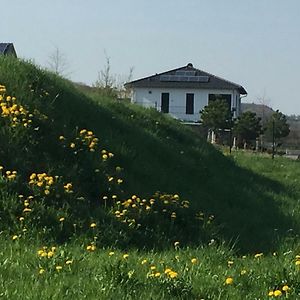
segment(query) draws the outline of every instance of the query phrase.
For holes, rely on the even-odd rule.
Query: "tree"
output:
[[[265,129],[265,133],[266,137],[270,140],[272,140],[274,135],[274,139],[279,139],[285,137],[289,134],[290,130],[289,125],[287,122],[287,117],[282,113],[278,111],[280,110],[276,110],[269,119],[266,124]]]
[[[98,78],[95,83],[94,86],[99,89],[98,90],[100,94],[106,96],[110,97],[117,98],[118,92],[117,94],[116,81],[117,83],[116,76],[115,76],[111,74],[111,68],[110,57],[108,57],[106,53],[105,51],[105,56],[106,62],[103,69],[98,73]]]
[[[69,68],[69,64],[64,53],[62,53],[60,49],[57,47],[55,47],[55,50],[49,55],[48,59],[48,63],[50,71],[51,71],[58,75],[66,77],[70,74],[67,72]]]
[[[234,134],[236,135],[238,139],[238,143],[244,142],[248,143],[251,141],[255,140],[261,134],[262,130],[261,122],[261,118],[257,117],[256,113],[248,111],[246,111],[239,116],[234,125],[233,130]]]
[[[232,126],[232,114],[227,103],[223,100],[217,100],[213,101],[211,101],[208,105],[204,107],[204,109],[200,111],[201,118],[203,126],[211,130],[215,131],[219,129],[230,129]]]

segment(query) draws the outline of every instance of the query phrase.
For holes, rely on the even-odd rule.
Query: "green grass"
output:
[[[298,280],[299,270],[295,263],[299,250],[300,209],[299,162],[242,152],[223,153],[207,143],[194,132],[177,121],[155,111],[81,92],[70,82],[38,68],[34,64],[0,56],[0,83],[6,86],[7,94],[17,97],[17,101],[33,114],[32,125],[12,127],[12,120],[3,113],[0,119],[0,165],[4,167],[0,181],[0,235],[2,247],[0,251],[0,297],[11,299],[85,299],[237,299],[265,299],[269,291],[287,284],[292,288],[285,296],[295,300],[300,293]],[[59,176],[46,195],[44,189],[29,183],[30,173],[44,173]],[[81,140],[81,129],[91,130],[100,139],[93,153]],[[36,252],[43,246],[58,247],[53,258],[40,258]],[[124,219],[117,211],[122,210],[131,196],[131,203],[127,208],[127,224],[119,221]],[[11,181],[7,178],[6,170],[17,170],[17,177]],[[162,274],[154,278],[149,277],[151,264]],[[170,279],[163,271],[168,267],[179,274]],[[107,160],[102,158],[102,149],[114,154],[113,158]],[[140,205],[135,195],[145,202],[138,213],[132,203]],[[72,182],[73,193],[66,193],[64,186]],[[233,278],[233,285],[223,284],[228,276]],[[95,251],[87,251],[88,244],[96,246]],[[254,254],[264,252],[262,257],[254,259]],[[63,265],[61,272],[54,269],[57,265]],[[74,261],[70,266],[64,266],[67,260]],[[188,208],[183,206],[184,200],[189,200]],[[176,241],[180,241],[180,247],[173,248]],[[127,260],[121,257],[126,253],[130,254]],[[43,274],[38,274],[40,268],[46,269]],[[140,263],[145,259],[149,261],[144,266]],[[117,179],[123,179],[123,184],[117,184]],[[192,258],[198,259],[196,264],[191,263]],[[96,222],[95,229],[89,226]],[[107,255],[111,251],[116,253],[111,256]],[[26,200],[31,194],[35,198]],[[29,206],[31,211],[23,212]],[[162,193],[153,196],[158,190]]]

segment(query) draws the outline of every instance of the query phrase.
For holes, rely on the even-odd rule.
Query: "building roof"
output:
[[[247,94],[246,90],[240,85],[201,70],[194,68],[190,62],[188,65],[175,69],[143,78],[126,83],[125,85],[129,87],[137,87],[160,88],[189,88],[212,89],[234,89],[239,91],[239,93],[244,95]]]
[[[17,56],[16,53],[13,43],[0,43],[0,54],[12,54],[16,56]]]

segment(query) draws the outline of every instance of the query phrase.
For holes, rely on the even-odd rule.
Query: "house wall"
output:
[[[200,112],[208,103],[208,98],[209,94],[229,94],[233,97],[231,102],[232,106],[231,109],[235,107],[234,117],[238,117],[240,110],[240,94],[235,90],[225,90],[195,89],[182,89],[146,88],[134,88],[132,96],[132,102],[139,104],[145,107],[152,107],[160,111],[161,109],[161,93],[169,93],[169,114],[176,118],[186,121],[190,121],[195,122],[199,121],[200,117]],[[186,93],[194,93],[194,114],[186,114]]]

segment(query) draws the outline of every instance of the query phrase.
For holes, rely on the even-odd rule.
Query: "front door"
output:
[[[161,96],[161,112],[164,113],[169,113],[169,93],[162,93]]]

